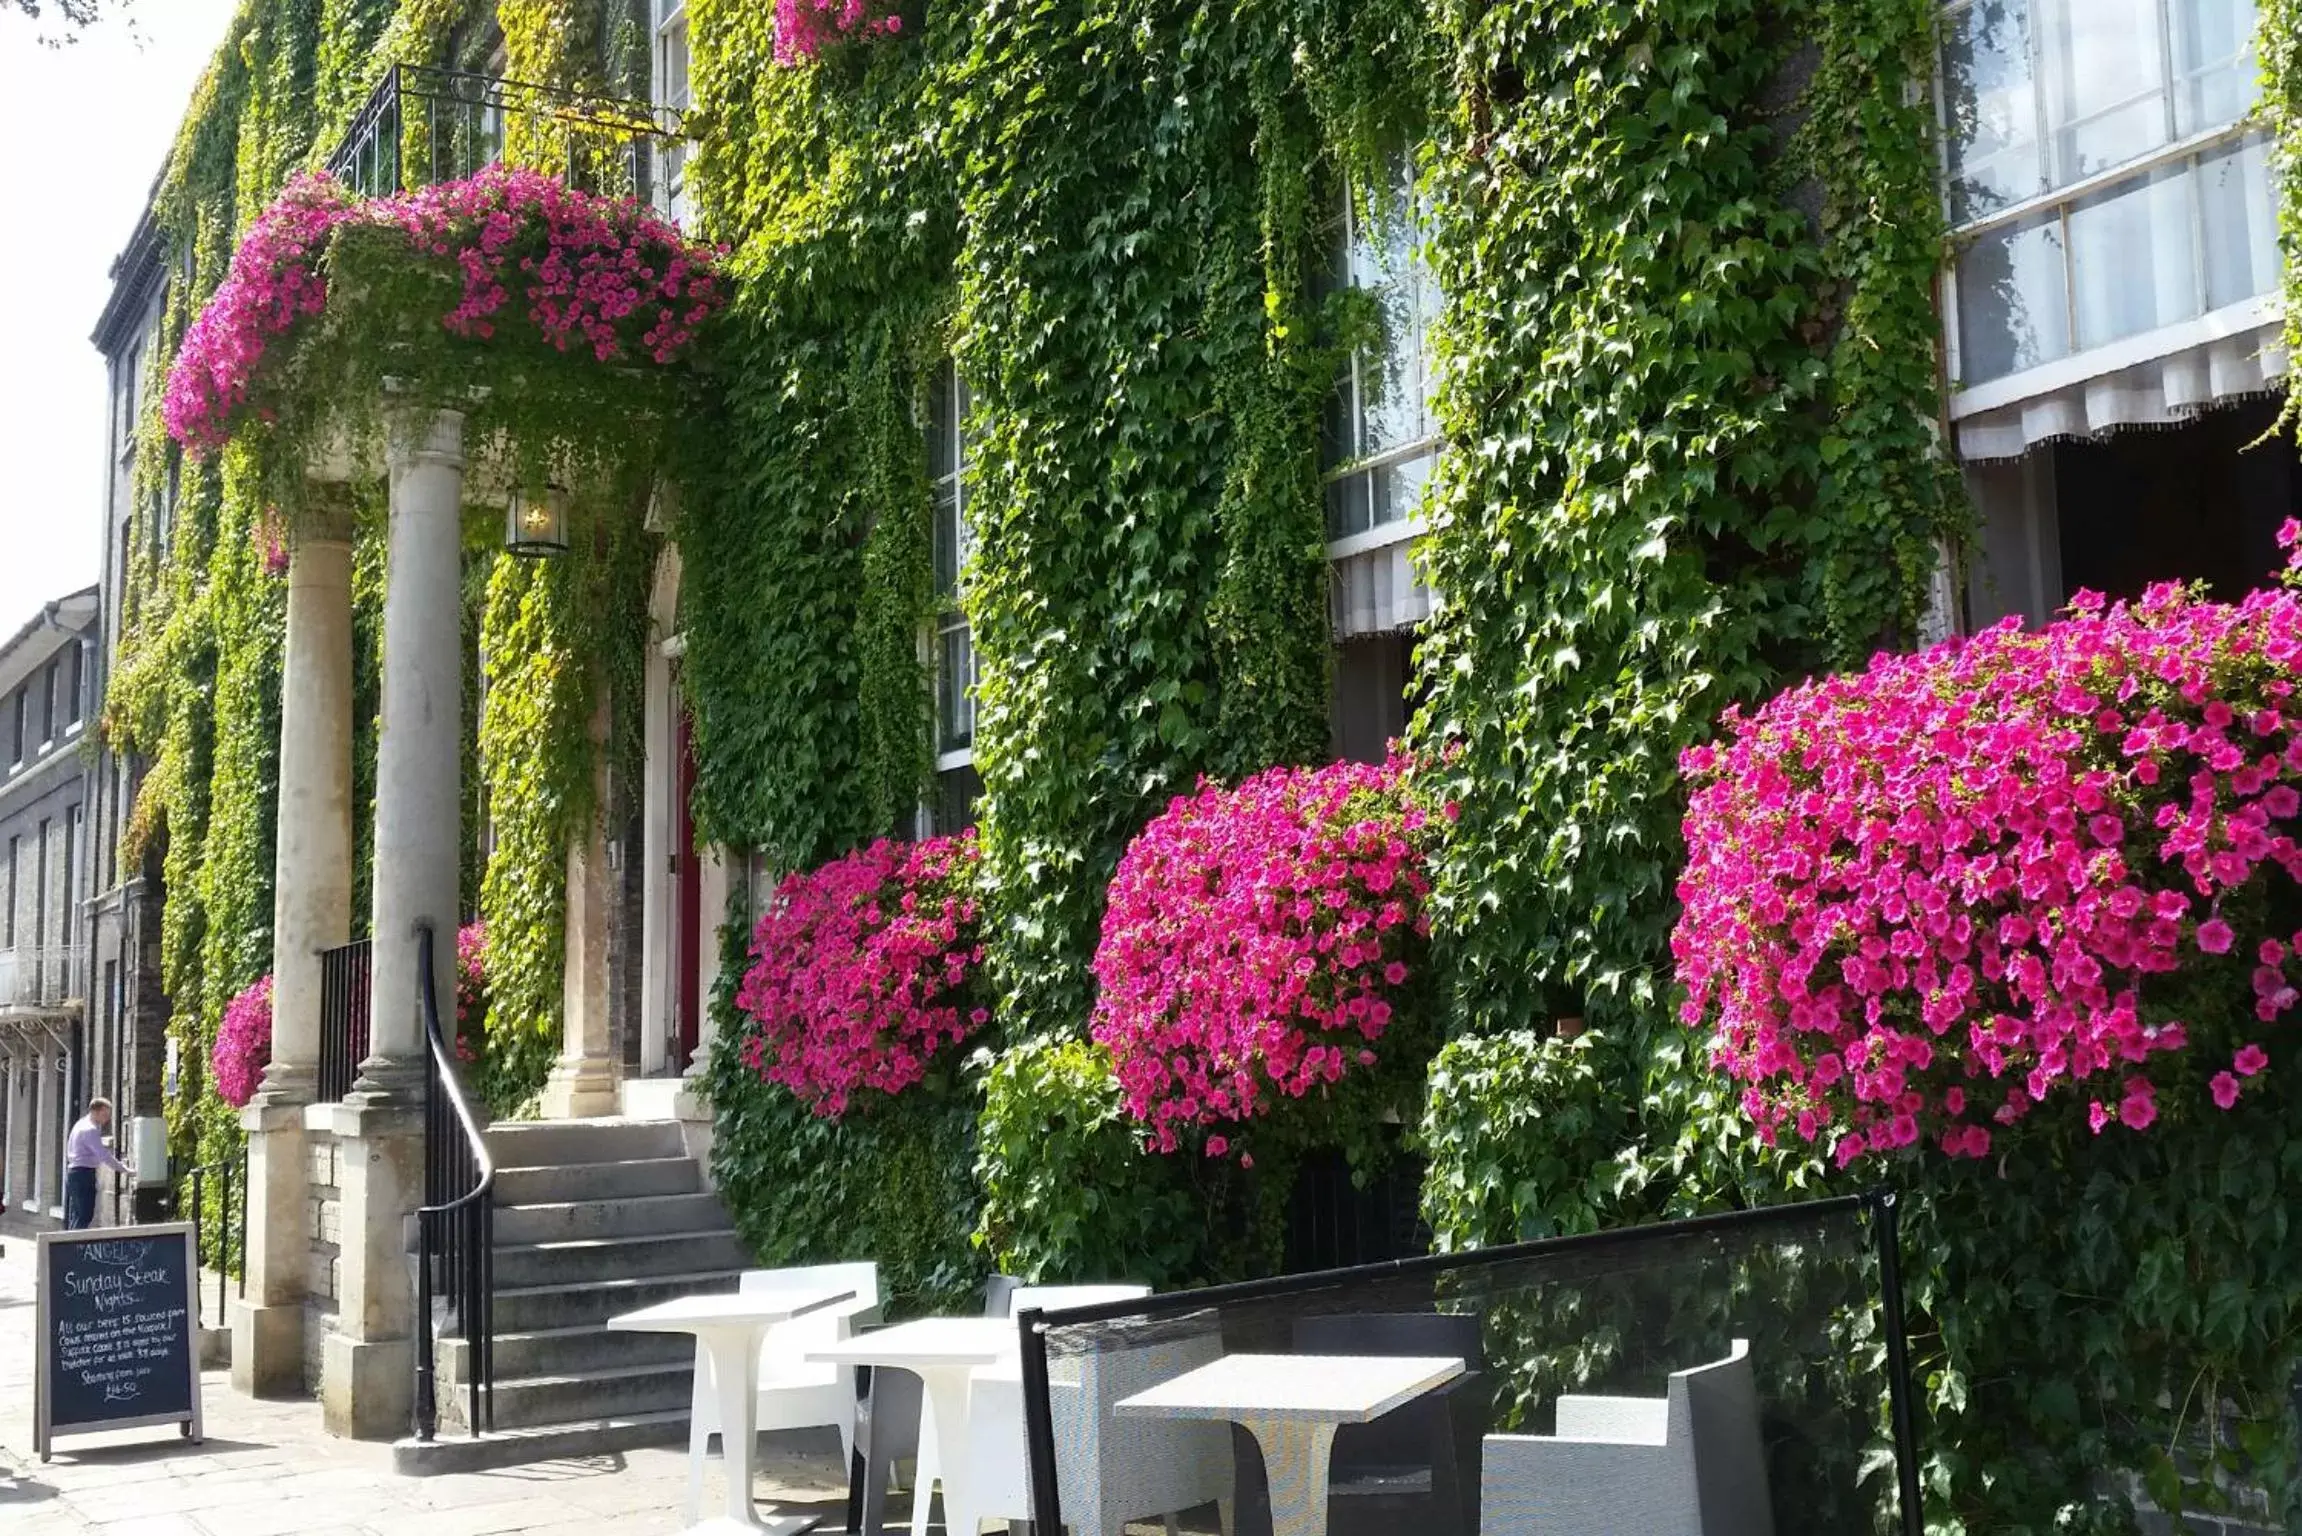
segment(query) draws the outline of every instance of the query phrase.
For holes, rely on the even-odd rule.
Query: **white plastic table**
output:
[[[819,1523],[821,1516],[789,1516],[768,1523],[758,1518],[752,1494],[759,1360],[764,1334],[775,1324],[854,1299],[854,1290],[825,1286],[794,1285],[788,1288],[682,1298],[611,1317],[606,1326],[615,1330],[686,1333],[697,1338],[699,1367],[708,1356],[719,1396],[727,1490],[725,1514],[691,1527],[686,1536],[748,1536],[763,1529],[779,1536],[795,1536]]]
[[[922,1380],[926,1414],[921,1433],[933,1435],[939,1479],[943,1486],[946,1530],[954,1536],[972,1536],[977,1528],[967,1433],[970,1376],[979,1367],[999,1365],[1020,1355],[1018,1324],[1003,1318],[945,1317],[921,1319],[860,1335],[808,1353],[808,1361],[909,1370]],[[921,1485],[914,1497],[923,1501],[932,1491]]]
[[[1231,1354],[1116,1403],[1113,1412],[1122,1417],[1213,1419],[1237,1423],[1254,1435],[1263,1455],[1270,1498],[1273,1536],[1326,1536],[1330,1454],[1336,1429],[1344,1423],[1365,1423],[1464,1374],[1462,1358]]]

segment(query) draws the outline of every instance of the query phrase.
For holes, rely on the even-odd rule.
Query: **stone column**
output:
[[[608,962],[609,936],[615,893],[606,855],[608,777],[606,746],[610,729],[610,696],[600,688],[588,732],[594,760],[591,813],[571,839],[566,868],[563,1051],[542,1092],[542,1114],[551,1120],[613,1115],[618,1108],[618,1074],[611,1047]]]
[[[341,1276],[338,1318],[322,1349],[322,1414],[331,1433],[387,1439],[408,1433],[412,1397],[412,1215],[422,1198],[422,1107],[425,1051],[417,961],[417,932],[428,926],[433,936],[433,980],[440,1008],[452,1009],[460,843],[461,583],[462,415],[451,411],[408,411],[391,422],[387,451],[390,497],[375,818],[371,1051],[348,1098],[329,1115],[341,1162]]]
[[[304,1111],[314,1095],[320,1040],[321,952],[349,941],[351,916],[353,671],[350,516],[346,507],[334,505],[310,513],[294,534],[289,556],[275,871],[272,1056],[257,1094],[240,1115],[248,1136],[247,1295],[231,1305],[233,1383],[241,1392],[265,1396],[301,1395],[304,1375],[303,1333],[311,1241]]]
[[[0,1133],[0,1203],[13,1210],[20,1202],[23,1183],[20,1174],[17,1147],[24,1134],[25,1113],[21,1092],[21,1078],[17,1055],[11,1050],[0,1062]]]

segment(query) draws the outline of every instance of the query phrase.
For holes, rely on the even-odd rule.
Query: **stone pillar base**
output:
[[[269,1305],[243,1299],[234,1301],[229,1308],[231,1381],[236,1392],[262,1398],[296,1398],[304,1396],[304,1339],[305,1311],[303,1302]]]
[[[361,1341],[336,1331],[324,1337],[322,1355],[322,1403],[324,1428],[333,1435],[364,1440],[395,1440],[412,1434],[413,1350],[410,1338]]]
[[[548,1121],[613,1116],[619,1111],[618,1076],[608,1061],[590,1058],[563,1059],[555,1065],[541,1092],[540,1113]]]
[[[321,1394],[326,1427],[333,1433],[360,1438],[398,1438],[410,1431],[414,1322],[412,1214],[422,1202],[424,1163],[422,1110],[398,1092],[409,1075],[402,1063],[373,1058],[363,1064],[361,1087],[331,1111],[339,1177],[340,1279],[336,1328],[323,1340]]]

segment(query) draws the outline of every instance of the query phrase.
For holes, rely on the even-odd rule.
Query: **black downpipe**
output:
[[[1063,1530],[1052,1418],[1046,1342],[1041,1309],[1031,1308],[1018,1315],[1027,1447],[1034,1531],[1057,1533]]]
[[[1906,1332],[1899,1234],[1899,1195],[1890,1189],[1877,1191],[1872,1197],[1879,1249],[1880,1278],[1888,1357],[1892,1431],[1895,1441],[1903,1536],[1924,1536],[1917,1438],[1914,1419],[1915,1400]]]

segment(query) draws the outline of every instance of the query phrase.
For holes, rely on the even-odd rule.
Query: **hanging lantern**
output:
[[[527,557],[542,557],[563,554],[568,550],[567,523],[568,495],[564,487],[552,484],[541,497],[533,497],[521,492],[514,492],[508,506],[505,542],[507,553]]]

